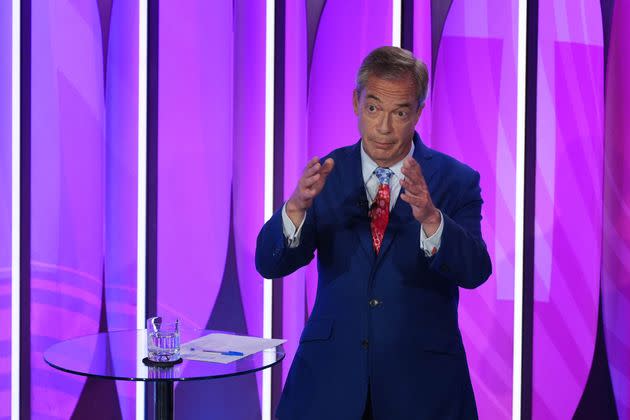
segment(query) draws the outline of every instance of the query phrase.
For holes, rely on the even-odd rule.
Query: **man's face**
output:
[[[423,108],[418,106],[414,84],[410,76],[395,80],[387,80],[370,75],[360,97],[355,89],[353,97],[354,112],[358,117],[358,126],[362,137],[364,150],[379,166],[386,167],[392,166],[401,160],[409,153],[415,128]]]

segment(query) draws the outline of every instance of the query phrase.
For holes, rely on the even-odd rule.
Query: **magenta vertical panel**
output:
[[[574,413],[584,389],[591,366],[596,336],[601,256],[603,161],[603,44],[600,5],[598,1],[540,3],[538,80],[536,182],[535,281],[532,414],[534,418],[569,419]]]
[[[317,29],[308,83],[307,140],[308,144],[307,153],[308,158],[316,155],[322,157],[334,149],[357,142],[360,137],[357,126],[357,118],[354,114],[352,104],[352,94],[355,86],[356,74],[363,59],[371,50],[384,45],[392,45],[392,2],[368,2],[364,0],[335,0],[326,2]],[[307,268],[307,298],[309,313],[313,306],[317,284],[316,266],[313,262]],[[301,166],[307,164],[305,159]]]
[[[213,2],[199,0],[186,2],[166,1],[160,3],[159,45],[158,176],[158,314],[180,318],[183,327],[224,329],[243,334],[260,334],[262,330],[262,278],[253,271],[254,223],[257,231],[263,220],[264,165],[264,69],[258,67],[264,60],[264,3],[226,0]],[[260,400],[255,375],[246,375],[235,379],[176,384],[175,393],[176,417],[193,418],[209,405],[217,417],[254,418],[260,415]]]
[[[185,2],[166,1],[160,3],[159,45],[158,176],[158,314],[178,317],[185,327],[225,329],[241,334],[263,336],[263,280],[254,268],[254,250],[257,233],[264,220],[265,92],[265,2],[245,0],[199,1]],[[219,381],[179,384],[176,389],[177,414],[184,417],[197,415],[201,407],[211,403],[217,416],[224,412],[236,418],[260,417],[260,374]]]
[[[164,316],[177,316],[186,327],[205,328],[218,293],[227,255],[233,161],[232,140],[232,1],[210,2],[198,0],[185,2],[167,1],[160,2],[159,43],[159,96],[158,237],[158,313]]]
[[[551,254],[550,278],[543,279],[540,272],[536,272],[536,286],[546,287],[546,299],[537,299],[535,303],[534,346],[534,416],[538,418],[566,418],[572,415],[582,394],[591,365],[596,334],[601,250],[603,119],[603,48],[599,46],[557,42],[556,46],[555,65],[555,92],[556,136],[548,141],[556,141],[554,188],[553,196],[542,185],[551,181],[543,176],[537,183],[537,201],[553,203],[553,217],[552,230],[541,233],[537,240],[545,243]],[[584,254],[584,247],[592,251]]]
[[[630,69],[630,24],[630,3],[617,0],[614,10],[607,63],[606,90],[604,201],[604,224],[602,274],[602,299],[605,337],[611,377],[619,418],[625,420],[630,419],[630,331],[627,324],[630,319],[630,182],[630,123],[628,119],[628,109],[630,109],[630,83],[628,76]]]
[[[11,295],[11,213],[12,197],[11,128],[12,111],[11,102],[11,45],[12,41],[11,2],[0,2],[0,418],[9,418],[11,414]]]
[[[460,290],[459,320],[467,355],[480,418],[506,419],[511,417],[512,405],[514,278],[514,265],[516,125],[517,2],[470,1],[454,0],[446,20],[434,69],[431,138],[426,140],[433,148],[446,153],[469,165],[479,172],[483,200],[482,217],[482,232],[493,264],[493,274],[485,284],[474,290]]]
[[[255,237],[264,221],[265,89],[265,3],[245,0],[210,2],[200,0],[182,3],[172,1],[160,3],[159,73],[158,220],[158,313],[178,317],[185,327],[226,329],[237,333],[263,336],[263,280],[254,269]],[[217,382],[178,384],[176,391],[177,416],[194,416],[207,404],[212,404],[217,415],[229,412],[235,418],[260,415],[260,374]]]
[[[430,76],[429,85],[429,89],[422,116],[417,125],[417,130],[423,140],[427,146],[431,146],[432,137],[431,133],[432,119],[432,91],[431,86],[433,81],[431,78],[433,66],[432,59],[432,23],[431,0],[414,0],[413,5],[413,26],[414,30],[413,37],[413,52],[415,56],[426,64]]]
[[[31,409],[33,418],[70,418],[85,380],[81,377],[56,371],[44,363],[42,352],[57,340],[98,332],[102,290],[104,225],[104,108],[102,39],[96,2],[40,1],[32,9],[31,148],[31,382]]]
[[[235,9],[234,48],[234,138],[232,201],[233,214],[232,223],[234,234],[236,265],[247,334],[263,337],[263,279],[256,271],[254,260],[256,240],[260,227],[264,223],[265,159],[265,69],[266,50],[265,37],[266,2],[239,0]],[[262,391],[261,384],[262,373],[256,373],[259,397]]]
[[[105,301],[107,317],[107,328],[111,331],[136,328],[137,217],[138,153],[138,1],[114,1],[112,4],[108,44],[105,89],[106,123],[105,134],[106,138],[105,201]],[[135,414],[135,384],[123,381],[116,381],[121,411],[124,418],[133,418]]]
[[[307,160],[307,148],[308,144],[306,134],[307,112],[308,46],[307,9],[306,2],[298,1],[287,1],[285,12],[285,55],[284,140],[284,199],[288,199],[296,186],[303,169],[304,164]],[[282,299],[283,305],[282,314],[283,336],[287,341],[284,346],[286,355],[282,365],[282,379],[284,383],[288,374],[290,364],[297,350],[300,335],[304,326],[306,307],[305,270],[300,270],[284,278]]]
[[[106,219],[107,223],[106,242],[106,267],[105,274],[106,284],[108,325],[111,330],[135,328],[136,322],[137,219],[138,111],[138,2],[113,2],[109,41],[106,89],[105,95],[107,116],[106,123],[106,145],[107,159],[106,182]]]

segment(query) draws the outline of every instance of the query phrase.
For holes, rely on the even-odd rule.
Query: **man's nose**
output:
[[[385,134],[390,133],[392,129],[392,125],[391,116],[389,113],[383,113],[383,115],[380,120],[378,125],[377,128],[380,133]]]

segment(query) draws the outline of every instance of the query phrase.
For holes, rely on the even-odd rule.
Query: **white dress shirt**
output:
[[[361,155],[362,171],[368,203],[372,203],[376,195],[379,186],[379,182],[373,171],[379,166],[367,155],[361,143]],[[440,224],[437,230],[432,236],[427,237],[423,227],[420,230],[420,247],[428,258],[439,251],[444,223],[441,211],[440,212]],[[286,202],[282,209],[283,227],[283,232],[290,248],[294,248],[298,246],[300,242],[300,236],[306,215],[297,229],[286,213]],[[401,171],[403,164],[404,157],[402,160],[388,168],[394,172],[389,181],[390,191],[390,211],[394,206],[398,198],[401,189],[400,180],[404,178]],[[413,142],[410,151],[407,156],[412,156],[415,148]]]

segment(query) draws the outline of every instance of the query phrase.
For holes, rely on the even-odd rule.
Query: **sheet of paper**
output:
[[[180,350],[182,359],[213,362],[218,363],[229,363],[266,349],[271,349],[287,341],[283,339],[267,339],[256,337],[235,335],[219,333],[214,333],[190,341],[181,345]],[[229,355],[221,354],[218,352],[230,352],[228,351],[244,353],[241,355]]]

